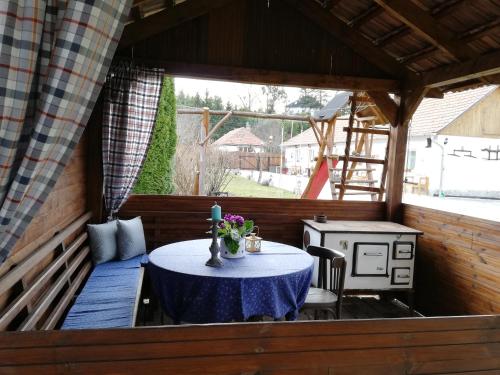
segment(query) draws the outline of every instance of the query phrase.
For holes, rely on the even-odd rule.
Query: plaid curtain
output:
[[[109,220],[113,218],[128,197],[135,184],[144,163],[153,132],[164,74],[163,70],[132,66],[125,62],[111,68],[107,80],[105,88],[103,122],[103,163],[105,202]]]
[[[0,149],[0,262],[3,262],[45,200],[68,161],[87,123],[105,77],[129,12],[132,0],[101,0],[97,1],[71,0],[1,0],[0,5]]]

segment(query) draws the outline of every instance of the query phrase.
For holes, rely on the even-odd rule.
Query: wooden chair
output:
[[[341,252],[322,247],[314,246],[311,245],[307,247],[307,252],[311,255],[319,258],[319,262],[317,287],[310,288],[305,302],[303,306],[303,310],[315,310],[315,319],[317,319],[319,311],[331,312],[336,319],[341,319],[342,299],[346,267],[345,255]]]

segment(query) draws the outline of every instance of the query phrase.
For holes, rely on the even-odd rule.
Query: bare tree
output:
[[[278,86],[267,85],[262,87],[262,92],[264,96],[265,94],[266,100],[266,113],[275,113],[275,107],[276,103],[281,101],[286,102],[287,96],[286,92],[283,88]]]
[[[213,195],[226,189],[233,176],[231,173],[232,159],[234,156],[232,153],[220,151],[215,147],[208,147],[206,155],[206,171],[204,189],[204,193],[207,195]]]
[[[218,192],[224,191],[233,176],[231,173],[232,159],[234,157],[231,153],[223,152],[214,147],[208,146],[206,154],[206,169],[203,194],[208,195],[213,195]],[[194,189],[195,177],[197,170],[198,160],[197,143],[189,145],[183,144],[178,145],[175,156],[175,163],[173,180],[175,188],[175,194],[180,195],[191,195]]]
[[[192,151],[197,146],[194,144],[189,145],[185,144],[179,144],[177,147],[174,159],[174,170],[173,181],[175,189],[174,192],[177,195],[191,195],[193,191],[197,166],[197,157],[198,153]]]

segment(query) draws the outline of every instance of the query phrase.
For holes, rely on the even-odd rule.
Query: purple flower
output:
[[[236,215],[232,217],[234,218],[233,219],[235,223],[239,226],[243,226],[244,222],[244,218],[242,216]]]
[[[240,227],[244,225],[244,219],[243,217],[239,215],[234,215],[229,213],[224,215],[224,221],[226,221],[230,223],[231,224],[235,224]]]

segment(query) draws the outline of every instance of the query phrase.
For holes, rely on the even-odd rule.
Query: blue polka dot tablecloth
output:
[[[237,259],[223,259],[224,264],[223,268],[213,268],[204,265],[210,257],[209,247],[212,240],[204,239],[170,244],[154,250],[149,256],[148,269],[153,287],[165,312],[176,322],[207,323],[243,321],[253,316],[265,315],[278,319],[285,317],[290,320],[295,320],[304,302],[311,282],[313,267],[313,258],[306,252],[292,246],[266,241],[262,241],[262,249],[260,253],[246,253],[245,257]]]

